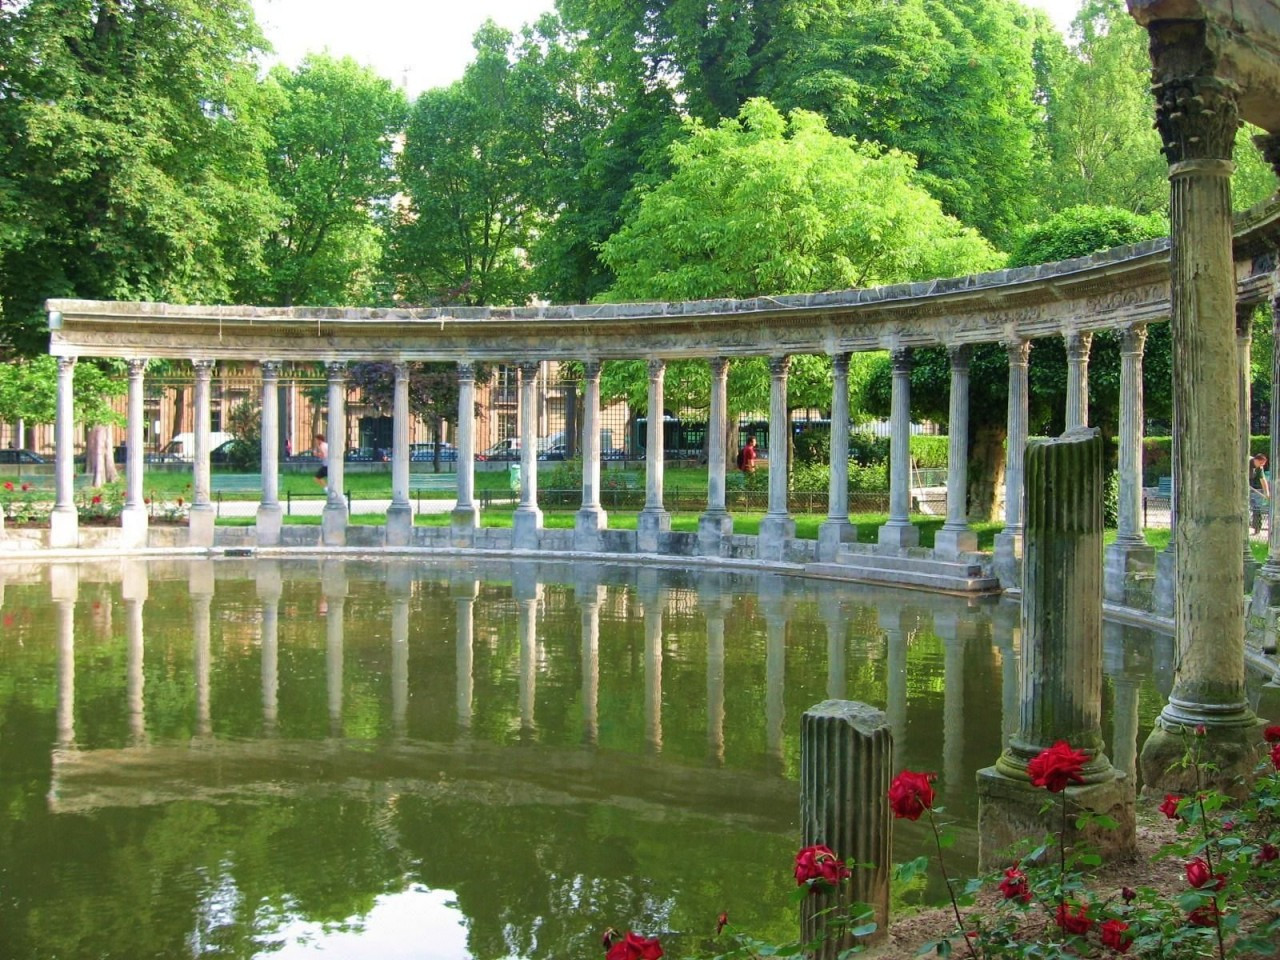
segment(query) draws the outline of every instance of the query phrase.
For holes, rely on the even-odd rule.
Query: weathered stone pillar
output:
[[[258,559],[254,566],[257,595],[261,605],[261,625],[260,629],[261,657],[260,667],[262,700],[263,730],[266,737],[274,736],[278,729],[278,695],[279,683],[278,658],[279,654],[278,631],[279,605],[283,590],[281,567],[278,561]]]
[[[322,543],[327,546],[344,546],[346,542],[346,528],[348,520],[348,509],[345,497],[344,476],[346,437],[345,399],[346,395],[346,364],[342,362],[331,362],[326,365],[328,388],[328,408],[327,437],[328,451],[326,501],[322,516]]]
[[[582,428],[582,504],[575,518],[575,549],[581,551],[597,551],[601,545],[601,531],[607,529],[607,515],[601,504],[601,457],[600,392],[601,362],[597,360],[584,361]]]
[[[1215,65],[1203,38],[1204,23],[1177,20],[1149,23],[1159,127],[1171,168],[1171,321],[1175,418],[1173,439],[1176,564],[1175,628],[1179,657],[1174,689],[1141,753],[1144,788],[1153,793],[1180,791],[1190,787],[1191,771],[1174,765],[1185,751],[1181,731],[1204,724],[1215,766],[1210,783],[1226,787],[1252,771],[1257,753],[1257,720],[1245,697],[1241,503],[1245,500],[1246,475],[1239,458],[1237,368],[1234,336],[1235,273],[1233,260],[1230,182],[1234,139],[1240,123],[1235,85],[1212,74]]]
[[[913,547],[919,544],[919,530],[910,521],[910,390],[911,348],[898,348],[891,351],[892,365],[890,476],[890,509],[888,521],[878,530],[878,544],[890,550]]]
[[[539,545],[540,532],[543,526],[543,515],[537,503],[537,405],[536,384],[541,365],[537,361],[518,364],[521,376],[520,393],[520,452],[521,456],[520,501],[513,515],[513,547],[523,550],[536,550]]]
[[[411,459],[410,436],[409,375],[408,363],[402,361],[393,363],[393,405],[391,485],[391,501],[386,512],[385,531],[386,545],[390,547],[408,546],[412,542],[413,513],[409,498],[410,469]],[[460,395],[459,402],[459,433],[464,414]],[[456,476],[460,478],[462,474],[460,469]]]
[[[188,577],[193,643],[193,670],[196,689],[196,736],[201,739],[211,738],[213,733],[211,714],[211,609],[215,588],[215,577],[212,559],[204,559],[191,562]]]
[[[833,960],[857,943],[872,944],[884,941],[889,927],[889,890],[892,831],[888,795],[893,772],[893,737],[885,714],[863,703],[831,699],[810,708],[801,717],[801,812],[802,846],[824,844],[853,867],[850,880],[836,888],[810,894],[802,902],[802,940],[823,939],[812,957]],[[854,938],[847,927],[823,937],[829,917],[847,917],[853,904],[870,905],[878,928],[870,937]]]
[[[847,352],[832,357],[833,384],[830,435],[829,488],[829,501],[828,518],[819,526],[818,559],[825,562],[836,561],[841,545],[856,542],[858,530],[849,520],[848,478],[850,413],[848,376],[850,357]]]
[[[1275,652],[1277,639],[1277,616],[1280,612],[1280,532],[1277,528],[1280,512],[1277,508],[1277,497],[1273,488],[1269,518],[1268,558],[1256,575],[1252,591],[1247,635],[1251,643],[1267,652]],[[1270,418],[1270,448],[1269,463],[1273,479],[1280,476],[1280,374],[1280,349],[1273,348],[1273,362],[1271,382],[1272,410]],[[1272,343],[1280,343],[1280,291],[1271,302],[1272,318]],[[1280,136],[1272,138],[1280,146]]]
[[[279,381],[280,363],[276,361],[263,361],[260,366],[262,380],[261,395],[260,466],[262,477],[262,496],[256,515],[256,537],[258,547],[277,546],[281,541],[282,510],[279,500]]]
[[[140,560],[125,561],[122,568],[121,595],[125,605],[127,652],[127,672],[126,695],[129,718],[130,742],[136,746],[146,742],[144,648],[144,607],[149,594],[146,563]]]
[[[606,588],[597,581],[593,566],[579,574],[575,586],[576,599],[580,608],[581,661],[583,713],[583,739],[586,744],[595,745],[598,741],[599,655],[600,609],[606,595]]]
[[[143,379],[147,360],[130,358],[127,362],[128,376],[128,398],[127,402],[125,499],[121,515],[121,528],[122,545],[127,548],[145,547],[147,542],[148,516],[143,489],[144,454],[143,426],[145,421],[143,390]]]
[[[326,631],[326,681],[328,713],[331,738],[340,738],[343,733],[344,623],[345,603],[348,587],[344,567],[339,563],[326,563],[323,568],[321,585]]]
[[[951,374],[949,404],[948,435],[947,520],[935,536],[934,554],[941,559],[956,560],[963,553],[977,551],[977,535],[969,525],[967,513],[967,478],[970,360],[970,346],[961,344],[948,347]]]
[[[463,578],[453,585],[456,622],[456,708],[457,724],[460,730],[469,730],[472,722],[474,681],[473,676],[475,603],[479,593],[479,581],[472,578]]]
[[[215,513],[211,500],[211,471],[210,464],[211,442],[211,383],[214,360],[197,359],[192,361],[195,375],[194,392],[194,435],[193,494],[192,503],[189,513],[189,544],[196,547],[209,547],[213,546]]]
[[[1118,452],[1119,495],[1118,504],[1118,530],[1116,540],[1106,547],[1104,563],[1104,596],[1107,601],[1138,607],[1143,591],[1138,579],[1149,581],[1154,569],[1155,551],[1146,543],[1142,527],[1142,458],[1144,413],[1142,371],[1143,353],[1147,332],[1145,324],[1133,324],[1123,330],[1121,344],[1120,421]]]
[[[1070,331],[1064,335],[1068,368],[1067,377],[1067,392],[1065,418],[1065,430],[1069,431],[1088,426],[1088,407],[1089,403],[1088,376],[1089,355],[1093,336],[1092,332]]]
[[[722,356],[710,359],[710,404],[708,428],[708,507],[699,519],[699,552],[706,556],[720,556],[723,537],[731,535],[733,531],[733,521],[726,508],[726,478],[727,392],[728,360]]]
[[[1239,402],[1240,450],[1239,462],[1241,470],[1246,470],[1250,459],[1251,423],[1251,325],[1254,304],[1237,303],[1236,312],[1237,381]],[[1243,582],[1245,593],[1251,589],[1258,566],[1252,555],[1250,536],[1252,518],[1251,499],[1246,481],[1246,489],[1242,515],[1243,543],[1242,560]]]
[[[1003,588],[1019,588],[1022,569],[1022,532],[1023,456],[1027,438],[1029,419],[1029,385],[1028,378],[1030,341],[1018,339],[1007,344],[1009,369],[1006,447],[1005,493],[1005,528],[995,537],[994,568]]]
[[[998,862],[1018,839],[1059,828],[1056,810],[1041,813],[1046,791],[1031,784],[1028,763],[1060,739],[1090,756],[1082,772],[1084,784],[1067,788],[1073,805],[1110,816],[1120,825],[1113,831],[1085,828],[1084,835],[1109,857],[1133,852],[1135,844],[1133,784],[1113,767],[1104,752],[1101,731],[1101,591],[1103,518],[1102,441],[1098,431],[1082,428],[1056,439],[1036,441],[1026,449],[1026,504],[1022,615],[1023,638],[1019,728],[995,765],[978,772],[980,858],[988,867]]]
[[[648,364],[648,397],[646,463],[646,502],[637,519],[637,549],[644,553],[657,552],[659,534],[670,530],[670,516],[664,505],[664,478],[665,456],[664,410],[665,360],[651,359]]]
[[[451,520],[452,535],[455,546],[469,546],[474,543],[475,533],[479,526],[479,510],[475,500],[476,417],[475,412],[475,365],[470,362],[459,362],[457,372],[459,390],[457,446],[455,463],[457,490],[457,499]]]
[[[57,686],[56,743],[63,750],[75,745],[75,608],[78,597],[78,568],[70,564],[59,564],[50,568],[50,598],[56,609],[57,639]]]
[[[768,509],[760,524],[757,540],[757,557],[766,560],[780,560],[784,558],[786,541],[795,535],[795,523],[789,512],[788,495],[789,471],[788,463],[789,447],[787,392],[789,356],[769,358],[770,382],[770,435],[768,459]]]
[[[75,357],[58,357],[57,362],[57,387],[55,431],[55,502],[50,519],[50,546],[55,549],[73,547],[78,544],[78,514],[74,499],[74,370],[76,361]]]

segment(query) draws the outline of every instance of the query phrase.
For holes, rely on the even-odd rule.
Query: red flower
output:
[[[663,956],[663,951],[658,938],[646,938],[628,930],[624,938],[613,943],[606,954],[606,960],[657,960]]]
[[[722,932],[724,928],[729,923],[727,912],[721,912],[717,919],[717,926],[716,935],[719,936]]]
[[[21,486],[21,492],[28,492],[31,488],[31,483],[23,483]]]
[[[1127,887],[1123,887],[1121,893],[1122,898],[1126,904],[1130,903],[1137,897],[1137,892],[1131,888]]]
[[[1197,736],[1207,736],[1207,730],[1205,724],[1201,723],[1196,726],[1193,733]]]
[[[1197,927],[1216,927],[1216,918],[1221,914],[1215,902],[1211,901],[1201,906],[1196,908],[1189,913],[1187,918],[1189,925]]]
[[[1280,725],[1271,725],[1264,728],[1263,737],[1266,742],[1271,743],[1280,742]]]
[[[14,490],[14,486],[12,482],[6,481],[4,484],[4,490],[12,492]]]
[[[91,505],[100,505],[102,502],[102,497],[99,495],[94,495],[91,500]]]
[[[144,498],[144,503],[145,505],[149,505],[153,502],[152,501],[150,497],[146,497],[148,498]]]
[[[601,938],[601,942],[604,949],[608,952],[617,937],[616,931],[610,927],[605,930]]]
[[[1057,909],[1055,921],[1064,932],[1071,935],[1085,935],[1093,925],[1093,921],[1087,917],[1087,908],[1083,905],[1077,906],[1075,914],[1071,912],[1070,905],[1066,903],[1060,903]]]
[[[1280,849],[1270,843],[1264,843],[1259,850],[1255,858],[1255,862],[1259,864],[1280,859]]]
[[[1216,880],[1213,890],[1221,890],[1226,885],[1227,877],[1225,873],[1213,874],[1206,860],[1198,857],[1190,861],[1185,866],[1186,877],[1190,885],[1196,888],[1200,888]]]
[[[1273,745],[1270,756],[1274,767],[1278,770],[1280,770],[1280,742]]]
[[[893,780],[888,792],[889,803],[895,817],[916,821],[926,809],[931,809],[934,799],[934,792],[930,784],[937,774],[903,770]]]
[[[183,506],[183,498],[179,496],[176,499],[176,505],[179,507]]]
[[[835,886],[841,879],[850,876],[850,871],[828,846],[819,844],[807,847],[798,852],[795,859],[795,877],[798,885],[819,881]]]
[[[1164,801],[1160,805],[1158,809],[1170,820],[1179,819],[1178,805],[1182,798],[1175,794],[1166,794]]]
[[[1020,900],[1024,903],[1029,903],[1032,898],[1027,876],[1015,866],[1006,869],[1004,878],[999,885],[999,889],[1006,900]]]
[[[1070,782],[1083,783],[1083,778],[1079,775],[1088,759],[1088,754],[1073,750],[1065,740],[1059,740],[1051,747],[1043,751],[1028,763],[1028,772],[1032,778],[1033,785],[1043,787],[1052,792],[1062,792]]]
[[[1129,933],[1129,925],[1117,919],[1111,919],[1101,925],[1100,930],[1102,944],[1122,954],[1128,951],[1133,941],[1133,935]]]

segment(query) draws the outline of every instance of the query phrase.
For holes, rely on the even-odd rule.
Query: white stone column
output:
[[[50,546],[55,549],[73,547],[78,544],[78,514],[74,499],[74,370],[76,361],[75,357],[58,357],[57,362],[57,387],[55,433],[55,502],[50,519]]]
[[[215,512],[211,500],[211,479],[210,464],[211,442],[211,383],[214,361],[205,359],[194,359],[192,363],[195,375],[194,388],[194,428],[193,497],[189,514],[189,544],[195,547],[209,547],[213,546]]]
[[[761,560],[781,560],[785,558],[786,542],[795,536],[795,523],[789,512],[789,475],[788,460],[789,450],[788,401],[787,391],[789,364],[789,356],[769,357],[770,385],[770,434],[768,464],[768,510],[760,525],[757,540],[757,554]]]
[[[1240,451],[1239,461],[1241,470],[1246,470],[1250,459],[1251,417],[1251,321],[1255,305],[1239,303],[1236,307],[1237,379],[1239,406]],[[1242,508],[1242,566],[1245,592],[1251,590],[1258,565],[1253,557],[1250,542],[1252,516],[1251,503],[1246,478],[1246,493]]]
[[[1280,533],[1277,529],[1280,512],[1277,508],[1277,497],[1273,486],[1269,517],[1268,558],[1256,575],[1249,609],[1248,636],[1251,643],[1268,652],[1275,652],[1277,637],[1277,617],[1280,605]],[[1280,477],[1280,349],[1273,348],[1273,362],[1271,382],[1270,450],[1269,461],[1273,479]],[[1280,343],[1280,293],[1272,301],[1272,344]],[[1280,150],[1280,135],[1273,138]]]
[[[345,497],[344,474],[346,439],[345,399],[346,395],[346,362],[331,362],[326,365],[328,392],[327,442],[328,446],[328,474],[326,488],[326,501],[322,516],[321,540],[325,546],[345,546],[348,509]]]
[[[391,477],[392,485],[392,498],[386,514],[386,542],[388,546],[397,547],[408,546],[412,540],[413,514],[409,499],[410,447],[409,371],[407,362],[393,362],[393,433]]]
[[[1136,576],[1149,577],[1155,566],[1154,550],[1146,544],[1142,528],[1142,460],[1144,411],[1142,372],[1143,353],[1147,332],[1145,324],[1133,324],[1123,330],[1121,344],[1120,425],[1118,444],[1119,495],[1116,540],[1107,546],[1104,555],[1104,599],[1133,606],[1138,602],[1132,587]]]
[[[513,515],[513,546],[517,549],[538,550],[543,520],[542,512],[537,504],[537,405],[536,384],[541,365],[538,361],[518,364],[521,373],[520,394],[520,452],[521,456],[520,501]]]
[[[1069,431],[1076,428],[1088,426],[1088,372],[1089,356],[1093,334],[1089,332],[1072,331],[1064,334],[1068,367],[1067,376],[1067,393],[1065,417],[1065,429]]]
[[[892,550],[913,547],[919,544],[919,531],[910,521],[910,393],[911,349],[899,347],[891,352],[892,368],[890,474],[890,518],[878,531],[879,546]]]
[[[818,556],[821,561],[832,562],[837,559],[840,547],[848,543],[856,542],[857,531],[849,519],[848,481],[850,412],[848,377],[850,357],[849,353],[839,353],[832,358],[833,385],[830,430],[829,501],[828,517],[819,527]]]
[[[143,426],[144,422],[143,379],[147,361],[143,359],[131,359],[126,362],[128,375],[126,442],[125,498],[121,516],[121,537],[124,548],[141,548],[147,545],[148,516],[143,489],[144,455]]]
[[[459,392],[457,449],[455,466],[457,473],[457,502],[452,514],[451,524],[454,545],[464,547],[472,545],[479,525],[479,510],[475,500],[475,365],[470,362],[459,362],[457,372]]]
[[[1029,385],[1028,376],[1031,341],[1018,339],[1007,344],[1009,368],[1006,446],[1005,494],[1005,529],[995,538],[994,567],[1002,588],[1019,588],[1021,580],[1022,540],[1023,459],[1027,438],[1029,419]]]
[[[283,513],[279,500],[279,384],[280,362],[267,360],[260,363],[261,383],[260,467],[262,479],[261,500],[256,513],[256,537],[258,547],[276,546],[280,544]]]
[[[601,504],[600,496],[601,486],[600,384],[601,363],[597,360],[588,360],[584,362],[581,447],[582,469],[582,502],[575,519],[575,549],[582,551],[595,551],[600,549],[602,531],[607,528],[607,515]]]
[[[733,534],[733,521],[726,507],[726,472],[727,468],[726,445],[728,416],[727,385],[729,362],[725,357],[710,358],[710,404],[708,426],[708,502],[706,511],[699,517],[699,552],[705,556],[719,556],[724,537]]]
[[[970,365],[970,347],[959,343],[948,347],[951,377],[950,384],[948,434],[947,519],[935,537],[935,555],[941,559],[956,560],[963,553],[977,551],[977,536],[969,524],[967,513],[967,475]]]
[[[657,553],[660,534],[670,529],[670,516],[664,505],[665,434],[664,427],[664,396],[665,360],[652,358],[648,363],[648,390],[646,468],[646,498],[644,506],[637,518],[637,549],[643,553]]]

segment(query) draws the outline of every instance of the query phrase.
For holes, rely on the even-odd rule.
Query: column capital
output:
[[[1093,333],[1089,331],[1067,331],[1063,335],[1069,361],[1087,361],[1091,347]]]
[[[268,360],[260,361],[260,369],[262,380],[277,380],[283,366],[280,361]]]
[[[1272,168],[1276,175],[1280,177],[1280,133],[1266,133],[1254,136],[1253,141],[1265,160]]]
[[[211,359],[196,358],[192,360],[192,365],[197,379],[204,379],[206,380],[211,378],[215,361]]]
[[[128,374],[131,379],[143,377],[148,360],[140,358],[131,358],[126,361]]]
[[[909,374],[911,369],[912,348],[908,347],[897,347],[891,351],[892,368],[895,374]]]
[[[958,371],[967,372],[971,356],[971,346],[968,344],[949,344],[947,348],[950,364],[953,371]]]
[[[601,376],[602,365],[601,361],[593,359],[583,361],[584,380],[596,380]]]
[[[391,365],[393,374],[393,380],[397,382],[402,381],[407,381],[409,374],[409,363],[406,361],[393,361]]]
[[[665,373],[666,361],[662,359],[650,359],[647,363],[648,376],[650,380],[654,380],[661,376]]]
[[[1171,166],[1191,161],[1231,160],[1236,132],[1241,124],[1238,106],[1239,88],[1231,81],[1211,75],[1173,77],[1152,87],[1156,100],[1156,126],[1163,143],[1163,151]],[[1161,50],[1153,43],[1153,59],[1159,74],[1162,60],[1177,58],[1179,51],[1166,48]],[[1196,164],[1201,173],[1230,176],[1230,168],[1218,169]]]
[[[1005,342],[1006,348],[1010,365],[1027,365],[1029,361],[1029,355],[1032,344],[1030,340],[1019,339]]]
[[[768,363],[771,377],[778,378],[786,375],[789,368],[790,356],[775,356],[769,358]]]
[[[540,361],[521,361],[517,365],[522,377],[526,381],[532,381],[537,377],[540,371],[541,365]]]
[[[348,364],[344,361],[331,361],[326,363],[326,373],[329,381],[341,381],[345,379]]]
[[[1146,323],[1135,323],[1123,329],[1121,336],[1121,356],[1134,356],[1141,357],[1144,352],[1148,330]]]
[[[59,356],[57,359],[57,367],[60,372],[68,371],[73,369],[77,361],[77,357]]]
[[[459,383],[468,382],[474,383],[476,376],[475,364],[470,361],[459,361],[456,370],[456,378]],[[404,367],[404,373],[407,377],[407,363],[405,364],[397,364],[397,375],[399,375],[399,368]]]
[[[832,355],[832,360],[833,372],[838,375],[847,376],[850,362],[850,353],[846,352],[843,352]]]
[[[712,375],[717,378],[724,376],[728,369],[729,361],[727,357],[721,356],[709,358],[709,365]]]
[[[1257,306],[1257,302],[1245,302],[1237,301],[1235,309],[1237,339],[1251,339],[1251,323],[1254,312]]]

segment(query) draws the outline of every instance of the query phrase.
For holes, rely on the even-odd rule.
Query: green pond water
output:
[[[792,860],[798,844],[798,736],[802,711],[829,697],[860,699],[887,710],[899,767],[937,771],[940,797],[958,837],[953,861],[960,874],[976,869],[974,772],[993,761],[1016,718],[1017,607],[1004,604],[780,577],[559,564],[200,560],[0,568],[0,959],[73,958],[598,958],[605,927],[659,934],[671,958],[703,952],[722,909],[741,930],[785,940],[795,935]],[[1108,625],[1105,636],[1104,731],[1117,766],[1129,767],[1173,677],[1171,639]],[[930,851],[924,824],[895,825],[895,861]],[[939,899],[936,886],[894,891],[897,905]]]

